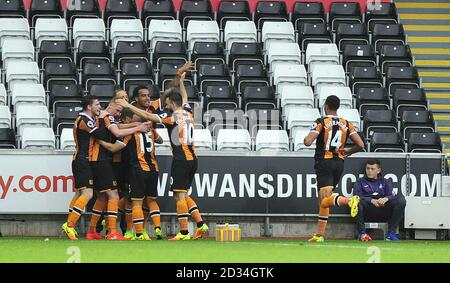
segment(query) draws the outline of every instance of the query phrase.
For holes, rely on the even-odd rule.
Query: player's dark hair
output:
[[[113,100],[116,99],[119,92],[123,91],[125,90],[119,87],[116,87],[116,88],[113,95]]]
[[[168,94],[167,98],[171,101],[177,106],[182,106],[183,102],[183,99],[180,93],[176,91],[172,91]]]
[[[149,90],[148,86],[142,85],[137,86],[135,89],[134,87],[133,94],[133,98],[135,98],[136,99],[139,95],[139,91],[143,89],[148,89],[150,92],[150,88]]]
[[[369,165],[375,165],[375,164],[380,168],[381,168],[381,164],[380,160],[376,159],[371,159],[366,161],[366,166]]]
[[[81,98],[81,102],[83,110],[87,110],[87,108],[90,104],[91,106],[96,99],[97,101],[97,97],[93,95],[86,95]]]
[[[335,111],[339,109],[340,105],[340,100],[337,96],[333,95],[329,95],[331,96],[328,96],[325,102],[325,105],[327,105],[329,110],[335,110]]]
[[[125,108],[121,113],[121,119],[124,120],[126,118],[130,118],[132,119],[134,115],[134,112],[127,108]]]

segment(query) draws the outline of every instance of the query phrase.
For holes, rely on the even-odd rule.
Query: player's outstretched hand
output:
[[[179,76],[179,77],[184,73],[189,71],[193,71],[194,69],[194,64],[190,61],[187,62],[177,70],[177,76]]]
[[[120,99],[116,99],[115,102],[118,105],[126,109],[127,107],[128,109],[130,104],[125,100],[126,99],[121,98]]]

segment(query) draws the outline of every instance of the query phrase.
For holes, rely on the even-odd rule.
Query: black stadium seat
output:
[[[413,111],[428,110],[427,105],[427,100],[426,95],[424,89],[396,89],[396,90],[393,96],[393,110],[395,110],[398,118],[402,117],[403,111]]]
[[[370,146],[370,152],[404,152],[405,150],[404,143],[402,137],[399,133],[383,133],[377,132],[375,133],[374,133],[371,139]]]
[[[25,17],[25,11],[24,7],[23,2],[22,0],[9,0],[7,1],[0,1],[0,18],[9,17]]]
[[[307,22],[301,24],[298,36],[298,42],[301,50],[306,52],[307,45],[310,43],[331,43],[332,39],[331,34],[326,23],[311,23]]]
[[[50,84],[55,81],[72,81],[77,82],[78,78],[76,68],[73,62],[63,58],[61,59],[51,58],[46,60],[45,64],[43,67],[43,83],[47,90],[50,89]]]
[[[167,85],[176,75],[177,70],[181,67],[184,62],[180,62],[179,64],[168,63],[164,63],[160,65],[160,67],[158,77],[158,85],[162,91],[166,90]],[[187,73],[185,78],[185,82],[189,81],[191,85],[192,83],[193,85],[193,81],[191,73]]]
[[[372,31],[375,24],[378,23],[388,24],[397,23],[398,19],[396,8],[394,3],[382,2],[375,2],[377,3],[372,3],[366,7],[365,21],[368,26],[369,31]]]
[[[85,0],[81,1],[67,1],[66,19],[70,28],[73,24],[74,20],[77,18],[100,18],[101,14],[98,4],[98,0]]]
[[[359,88],[363,87],[365,88],[372,87],[370,88],[377,87],[383,87],[383,80],[380,72],[377,67],[361,67],[357,66],[350,69],[349,82],[349,86],[352,90],[352,93],[357,93]]]
[[[13,129],[7,128],[0,128],[0,148],[16,148],[16,145],[15,132]]]
[[[76,82],[70,81],[56,81],[50,86],[49,93],[49,108],[53,114],[54,113],[55,103],[59,103],[68,101],[77,100],[77,101],[81,100],[82,95],[82,91],[80,86]]]
[[[273,87],[269,86],[262,86],[260,87],[246,87],[242,94],[242,107],[246,112],[250,109],[276,109],[275,91],[274,91]]]
[[[109,52],[108,47],[106,41],[98,40],[82,40],[80,42],[76,56],[76,64],[80,69],[83,64],[84,57],[85,58],[93,58],[91,57],[100,58],[108,58],[109,56]]]
[[[123,18],[128,19],[132,19],[137,17],[137,13],[136,4],[134,0],[107,0],[104,12],[104,17],[107,27],[111,26],[111,21],[116,18],[117,19]]]
[[[43,40],[41,43],[39,50],[38,61],[39,66],[43,66],[45,62],[44,61],[48,58],[52,58],[56,57],[61,58],[67,58],[72,61],[72,55],[70,43],[69,41],[53,40]]]
[[[209,0],[183,0],[179,12],[179,19],[183,29],[187,28],[189,20],[195,19],[196,20],[213,20],[214,17],[211,4]]]
[[[401,67],[408,67],[412,66],[412,54],[409,45],[383,45],[380,52],[379,65],[383,74],[387,73],[387,68],[392,66]]]
[[[144,5],[142,10],[142,14],[143,26],[147,29],[152,19],[168,20],[172,20],[176,19],[176,12],[172,0],[145,0]]]
[[[419,88],[420,84],[420,79],[416,67],[388,67],[386,74],[386,86],[390,95],[394,93],[397,88]]]
[[[200,64],[225,64],[225,59],[223,47],[220,43],[216,42],[195,42],[192,52],[191,59],[195,66],[197,66]]]
[[[228,20],[237,21],[252,21],[252,16],[250,10],[249,3],[246,1],[221,1],[218,8],[217,15],[217,20],[220,29],[224,29],[225,25]]]
[[[105,102],[109,102],[110,100],[113,96],[115,91],[118,87],[113,81],[96,81],[88,84],[88,86],[87,93],[91,95],[95,96],[101,101]]]
[[[114,69],[112,65],[109,60],[103,59],[86,59],[83,66],[82,73],[82,84],[85,88],[85,90],[89,90],[88,84],[100,81],[106,82],[104,81],[114,82],[115,85],[115,78]]]
[[[427,111],[421,110],[423,111],[405,111],[403,112],[400,124],[400,131],[406,141],[409,140],[409,135],[412,133],[430,133],[434,132],[434,122],[433,115],[431,111]]]
[[[204,97],[204,104],[203,108],[208,111],[210,108],[219,109],[236,109],[238,106],[238,98],[235,90],[233,86],[207,86]]]
[[[390,103],[389,96],[385,88],[359,88],[356,94],[356,107],[360,113],[361,117],[364,117],[367,110],[390,110]]]
[[[300,30],[301,24],[306,22],[311,23],[326,23],[326,16],[324,12],[324,8],[322,2],[295,2],[292,13],[292,21],[294,25],[295,30]]]
[[[367,110],[364,117],[364,133],[367,139],[370,139],[375,132],[390,133],[397,132],[397,122],[396,117],[394,111],[390,110]]]
[[[126,61],[121,65],[120,82],[122,85],[122,89],[126,89],[128,84],[154,84],[154,75],[153,70],[151,66],[148,62],[140,60],[130,60],[132,59]]]
[[[265,21],[288,21],[289,17],[287,10],[286,3],[283,1],[259,1],[256,6],[254,18],[255,23],[258,30],[262,29],[263,25]]]
[[[120,66],[123,59],[136,58],[143,59],[148,62],[149,60],[148,48],[145,42],[141,41],[119,41],[115,49],[114,56],[114,63],[116,66]]]
[[[172,42],[158,41],[153,52],[152,63],[155,69],[159,69],[161,64],[165,63],[168,64],[177,64],[181,61],[186,62],[187,60],[187,55],[186,44],[183,42]]]
[[[237,64],[236,68],[234,84],[237,89],[239,93],[243,93],[246,87],[253,86],[269,86],[267,71],[265,65],[257,63],[253,63],[251,64],[247,63]]]
[[[354,44],[364,45],[369,44],[369,39],[366,28],[365,24],[355,23],[343,23],[338,26],[336,33],[336,42],[339,50],[342,51],[347,44],[351,44],[356,45]]]
[[[31,5],[29,11],[29,17],[31,20],[31,24],[34,28],[37,18],[39,17],[54,18],[61,18],[63,13],[61,7],[60,0],[32,0]]]
[[[264,64],[263,60],[262,51],[261,45],[258,43],[254,43],[234,42],[231,47],[229,54],[228,61],[230,69],[234,71],[236,70],[236,63],[252,63],[259,62],[260,64]]]
[[[360,45],[346,44],[343,50],[343,57],[342,61],[345,71],[349,72],[351,68],[356,66],[365,67],[376,66],[376,57],[374,49],[371,45]]]
[[[402,24],[378,24],[378,23],[374,25],[372,39],[372,43],[374,46],[377,53],[381,52],[381,45],[405,45],[405,36],[403,26]]]
[[[207,87],[213,85],[218,85],[222,86],[227,85],[231,85],[231,80],[228,67],[226,64],[203,64],[199,66],[197,80],[197,85],[201,92],[206,91]]]
[[[55,114],[53,122],[53,129],[56,135],[60,135],[63,128],[72,128],[75,120],[79,114],[82,110],[81,102],[72,102],[70,103],[60,104],[55,107]]]
[[[332,31],[336,31],[341,23],[354,24],[361,23],[362,21],[361,8],[359,3],[344,2],[340,3],[336,2],[331,4],[329,15],[329,21]]]
[[[439,133],[411,133],[408,142],[408,152],[437,152],[441,153],[442,151],[442,145],[440,135]]]

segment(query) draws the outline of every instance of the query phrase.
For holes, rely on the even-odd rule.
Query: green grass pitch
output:
[[[213,238],[194,241],[181,241],[177,242],[167,241],[109,241],[103,240],[89,241],[82,239],[74,242],[64,238],[42,238],[2,237],[0,241],[0,262],[67,262],[74,255],[74,251],[79,251],[80,262],[84,263],[99,262],[129,262],[188,263],[211,262],[269,263],[273,262],[294,263],[316,262],[324,263],[353,262],[362,263],[379,259],[379,262],[450,262],[450,241],[412,241],[390,242],[381,241],[363,242],[348,240],[332,240],[318,244],[308,243],[304,240],[280,239],[244,239],[239,242],[216,242]],[[181,248],[185,256],[180,256]]]

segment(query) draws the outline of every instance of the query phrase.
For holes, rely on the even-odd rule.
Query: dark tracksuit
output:
[[[356,220],[358,231],[365,230],[364,224],[365,220],[368,222],[384,222],[388,219],[388,227],[389,231],[395,231],[399,225],[403,217],[406,204],[406,200],[400,191],[396,196],[393,192],[392,184],[381,175],[376,179],[369,179],[366,175],[355,183],[354,190],[354,194],[359,196],[361,200],[358,207],[358,213],[356,217]],[[384,198],[385,196],[389,199],[383,207],[375,207],[371,202],[372,199]]]

